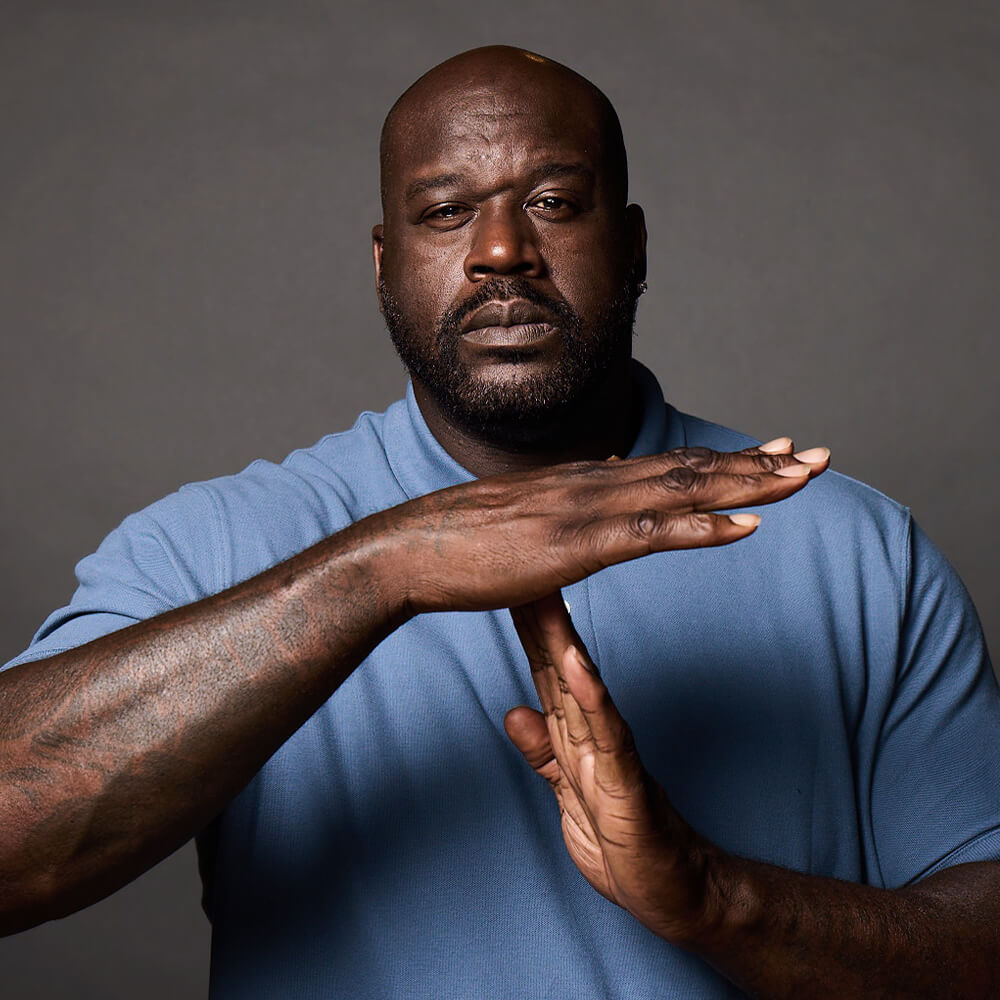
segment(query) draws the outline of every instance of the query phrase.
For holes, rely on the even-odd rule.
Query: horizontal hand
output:
[[[829,452],[821,448],[793,457],[788,439],[769,453],[757,448],[725,454],[704,449],[679,449],[661,455],[623,460],[576,463],[481,479],[424,496],[366,519],[354,526],[379,548],[387,586],[406,615],[439,610],[479,610],[523,604],[557,590],[610,565],[658,551],[720,545],[740,540],[754,531],[759,519],[751,515],[718,515],[714,511],[775,502],[792,495],[828,466]]]

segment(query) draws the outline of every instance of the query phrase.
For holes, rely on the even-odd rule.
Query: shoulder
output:
[[[350,430],[327,435],[311,446],[293,451],[281,462],[258,459],[239,472],[189,484],[130,516],[104,543],[120,546],[123,539],[145,538],[177,556],[177,564],[195,568],[201,580],[211,579],[210,589],[222,589],[278,563],[367,515],[406,500],[387,460],[382,434],[384,414],[362,413]]]
[[[802,492],[775,509],[787,508],[814,516],[828,516],[841,525],[855,518],[871,518],[886,527],[892,525],[900,528],[908,523],[910,513],[908,508],[867,484],[831,469],[815,480]],[[670,408],[670,418],[680,421],[686,445],[705,447],[720,451],[734,451],[756,446],[761,443],[758,439],[713,422]]]
[[[361,518],[406,499],[387,462],[382,435],[383,414],[363,413],[349,431],[328,435],[310,447],[296,450],[280,463],[258,459],[236,474],[188,484],[125,518],[76,568],[78,586],[69,605],[52,613],[37,632],[31,648],[7,666],[75,646],[119,628],[209,596],[263,572]]]
[[[830,468],[791,497],[776,504],[753,508],[763,519],[753,538],[742,543],[737,558],[754,563],[762,581],[781,586],[788,602],[804,602],[845,622],[867,617],[898,628],[905,617],[913,565],[913,521],[908,508],[870,486]],[[760,444],[757,439],[685,413],[670,414],[682,423],[686,445],[733,451]],[[936,572],[943,571],[935,549],[928,547],[919,557]]]
[[[368,514],[404,499],[387,465],[381,437],[382,414],[362,413],[351,430],[326,436],[312,446],[291,452],[281,463],[258,459],[238,473],[187,484],[124,519],[103,541],[96,551],[77,564],[77,575],[83,589],[106,586],[109,580],[123,580],[133,593],[146,593],[152,603],[143,616],[213,594],[275,565]]]

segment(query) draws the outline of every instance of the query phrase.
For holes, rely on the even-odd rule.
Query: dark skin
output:
[[[757,518],[712,512],[779,501],[802,488],[829,460],[822,448],[794,456],[788,439],[735,455],[688,449],[648,458],[606,461],[630,449],[634,420],[624,358],[593,393],[591,419],[555,447],[504,449],[452,422],[425,385],[414,385],[421,409],[440,443],[481,479],[373,515],[238,587],[51,658],[0,675],[0,766],[13,793],[0,800],[0,928],[9,933],[84,906],[123,885],[201,829],[389,633],[419,612],[513,607],[545,714],[516,708],[505,721],[512,740],[557,792],[571,856],[594,886],[664,938],[698,952],[743,987],[760,996],[985,996],[996,981],[997,866],[961,865],[904,892],[887,892],[817,879],[732,858],[690,830],[635,755],[627,730],[598,679],[567,657],[571,645],[584,652],[554,593],[605,566],[656,551],[733,543],[755,530]],[[409,95],[405,110],[418,127],[387,132],[384,227],[375,228],[375,262],[414,324],[416,335],[429,337],[442,312],[468,296],[491,274],[506,269],[572,305],[587,336],[600,336],[594,317],[625,276],[645,265],[641,211],[624,205],[619,175],[608,154],[601,107],[578,76],[513,50],[480,50],[439,66]],[[559,360],[562,343],[556,329],[523,365],[506,351],[461,347],[475,376],[515,392],[519,378],[542,376]],[[554,222],[550,177],[538,177],[535,149],[587,164],[590,210]],[[439,231],[409,211],[405,192],[428,171],[466,176],[463,191],[438,193],[433,204],[472,201],[460,226]],[[587,173],[559,173],[559,189]],[[475,191],[468,186],[469,163],[479,163]],[[609,827],[608,796],[614,799],[617,827]],[[491,89],[469,86],[490,77]]]
[[[478,442],[482,463],[469,456],[469,467],[498,474],[420,498],[366,518],[270,570],[231,589],[57,655],[0,674],[0,766],[8,793],[0,798],[0,933],[13,933],[88,905],[119,888],[174,850],[204,827],[385,637],[421,611],[503,608],[541,597],[613,563],[661,550],[727,544],[753,532],[757,518],[716,515],[711,511],[780,501],[803,487],[827,462],[822,455],[803,465],[785,449],[728,455],[695,450],[612,464],[604,457],[629,445],[619,420],[616,433],[586,449],[582,443],[528,461]],[[388,172],[389,201],[394,204],[411,178],[405,161]],[[427,278],[444,281],[453,262]],[[550,464],[557,458],[578,459],[570,466]]]
[[[892,891],[802,874],[728,854],[693,830],[672,806],[664,790],[643,767],[626,722],[620,716],[557,594],[511,611],[528,656],[543,712],[520,706],[508,712],[505,729],[530,765],[551,785],[561,813],[564,840],[575,865],[595,889],[666,940],[700,955],[751,996],[765,998],[985,998],[1000,995],[997,863],[970,863],[949,868],[912,886]]]
[[[610,144],[602,128],[602,109],[581,78],[519,56],[511,67],[494,57],[484,57],[490,74],[477,81],[470,58],[450,60],[407,92],[406,114],[391,118],[383,151],[384,222],[373,229],[375,275],[390,284],[403,309],[428,341],[438,318],[494,276],[520,275],[541,292],[567,302],[583,320],[585,337],[596,338],[598,315],[631,271],[639,281],[645,274],[646,229],[641,207],[624,203],[624,180],[609,166]],[[414,391],[427,425],[452,456],[477,476],[616,454],[627,454],[636,431],[627,343],[612,361],[584,411],[565,428],[554,445],[523,451],[506,450],[452,422],[426,384],[414,376]],[[482,381],[511,386],[554,364],[566,344],[557,334],[536,346],[532,357],[510,364],[501,352],[462,342],[459,353]]]
[[[628,729],[601,683],[558,595],[552,595],[513,611],[544,712],[517,707],[505,719],[508,735],[556,794],[569,854],[591,886],[667,940],[697,952],[752,995],[766,997],[851,996],[988,996],[1000,989],[1000,864],[960,865],[895,893],[808,876],[730,856],[690,829],[638,758]],[[631,264],[634,273],[644,275],[646,231],[640,207],[621,203],[622,190],[608,164],[608,144],[592,133],[602,109],[571,76],[515,52],[491,51],[481,64],[485,74],[478,80],[476,57],[454,60],[436,73],[433,88],[415,88],[410,106],[416,126],[394,128],[388,175],[405,161],[409,182],[447,177],[407,198],[406,185],[393,184],[386,193],[384,223],[372,232],[376,273],[389,277],[410,313],[421,317],[427,330],[442,310],[496,273],[521,273],[592,320]],[[564,450],[543,457],[563,460],[585,456],[593,445],[616,453],[632,439],[627,366],[610,368],[591,423],[562,438]],[[428,390],[415,380],[416,397],[435,436],[460,462],[481,474],[532,463],[544,456],[503,454],[447,419]],[[469,348],[483,379],[516,381],[517,367]],[[581,171],[555,176],[544,168],[551,163],[579,164]],[[502,70],[505,60],[517,68],[509,77]]]

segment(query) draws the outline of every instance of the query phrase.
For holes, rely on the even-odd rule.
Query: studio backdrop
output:
[[[73,565],[126,515],[186,482],[236,471],[258,456],[276,460],[402,395],[406,381],[377,313],[369,243],[378,214],[377,140],[382,117],[397,95],[425,69],[460,50],[496,41],[524,46],[568,63],[602,87],[619,110],[630,154],[632,198],[645,206],[650,235],[649,292],[641,301],[635,349],[678,407],[764,438],[790,433],[801,446],[830,445],[835,469],[869,482],[909,506],[966,580],[994,643],[1000,633],[998,445],[1000,131],[1000,5],[972,0],[746,0],[473,4],[314,0],[151,3],[0,0],[0,432],[2,436],[0,661],[21,651],[44,616],[73,593]],[[0,942],[5,998],[179,998],[206,994],[209,928],[200,911],[193,851],[189,846],[120,893],[87,911]]]

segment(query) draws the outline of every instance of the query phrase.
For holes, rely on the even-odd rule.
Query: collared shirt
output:
[[[762,508],[763,523],[751,538],[722,548],[658,554],[602,571],[564,591],[575,623],[635,737],[645,764],[692,826],[727,850],[806,872],[894,888],[958,862],[1000,858],[1000,702],[974,609],[955,574],[902,507],[868,487],[830,471],[786,502]],[[507,611],[419,615],[387,638],[312,718],[287,741],[201,838],[207,909],[213,921],[212,998],[404,998],[727,997],[741,995],[700,960],[663,942],[588,886],[567,857],[552,794],[507,740],[501,721],[509,707],[538,702]],[[289,456],[282,465],[257,461],[237,475],[188,486],[129,518],[77,567],[80,585],[69,606],[52,614],[19,661],[45,656],[235,585],[371,513],[472,477],[439,446],[424,422],[411,391],[383,414],[362,414],[354,428]],[[754,441],[666,406],[654,376],[636,364],[644,415],[632,456],[694,445],[733,451]]]

